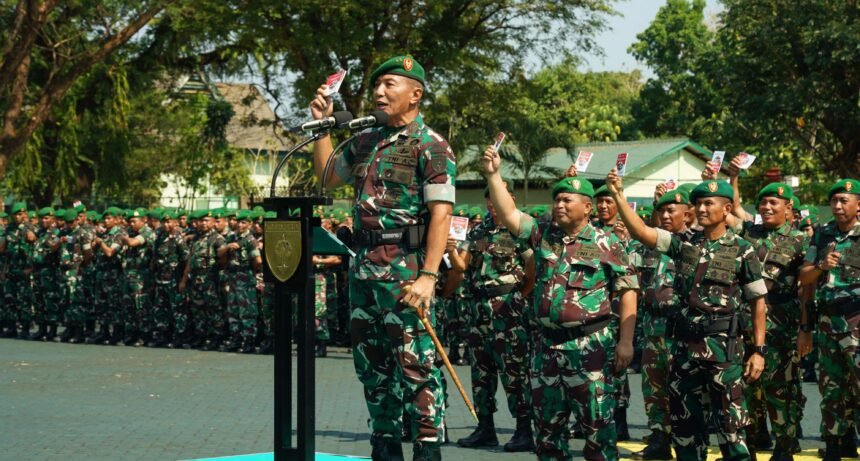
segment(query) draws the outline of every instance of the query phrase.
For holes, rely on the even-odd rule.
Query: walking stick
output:
[[[458,389],[465,403],[476,422],[479,421],[473,406],[464,390],[456,373],[453,368],[445,351],[434,330],[425,314],[423,309],[419,309],[419,318],[433,341],[446,367]]]

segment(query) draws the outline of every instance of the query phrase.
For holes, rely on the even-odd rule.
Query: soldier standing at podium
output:
[[[425,91],[424,68],[410,56],[397,56],[383,63],[372,74],[370,80],[375,107],[389,115],[388,126],[367,129],[348,145],[334,164],[334,175],[324,179],[329,188],[351,180],[356,192],[354,211],[354,246],[356,253],[349,279],[351,310],[350,326],[355,369],[364,389],[370,419],[372,459],[403,459],[400,438],[403,403],[410,414],[414,460],[441,460],[440,448],[444,401],[440,370],[434,365],[436,351],[418,316],[421,309],[431,321],[436,317],[430,311],[442,255],[445,249],[455,195],[454,181],[456,170],[453,152],[445,140],[425,124],[419,112],[419,105]],[[311,104],[312,118],[319,119],[332,115],[333,105],[327,86],[321,86]],[[332,152],[332,141],[327,135],[314,144],[314,163],[317,176],[322,180],[324,166]],[[403,394],[411,396],[411,401],[401,402]]]

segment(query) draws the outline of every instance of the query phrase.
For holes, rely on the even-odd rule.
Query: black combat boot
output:
[[[85,324],[85,328],[83,333],[84,335],[84,343],[91,344],[87,340],[95,335],[96,324],[95,320],[86,320]]]
[[[40,341],[44,341],[47,336],[48,332],[48,327],[47,323],[40,323],[38,330],[34,333],[29,336],[29,340]]]
[[[48,327],[48,331],[46,337],[45,335],[44,341],[54,341],[54,340],[57,336],[57,325],[58,324],[54,323]]]
[[[673,459],[670,434],[656,430],[652,430],[652,434],[648,438],[647,446],[643,450],[633,453],[631,457],[634,459],[645,460],[669,460]]]
[[[841,438],[840,450],[840,454],[842,458],[858,458],[857,444],[856,441],[855,430],[849,427],[849,431]]]
[[[16,324],[17,323],[13,320],[6,322],[3,329],[0,333],[0,338],[11,338],[17,336]]]
[[[614,414],[615,423],[617,436],[617,441],[629,441],[630,437],[627,420],[627,408],[616,408]]]
[[[494,447],[498,446],[499,444],[494,424],[494,419],[492,414],[488,415],[479,415],[479,420],[478,425],[474,432],[470,435],[457,441],[457,444],[461,447],[467,448]]]
[[[509,452],[529,452],[535,449],[531,421],[528,416],[521,416],[517,418],[515,432],[509,442],[503,446],[504,451]]]
[[[73,332],[68,342],[71,344],[80,344],[84,343],[84,328],[81,324],[77,324],[72,327]]]
[[[259,349],[259,354],[271,354],[273,351],[274,343],[273,345],[273,340],[270,338],[265,338],[261,343]]]
[[[782,437],[776,439],[776,444],[771,457],[771,461],[794,461],[793,452],[793,439]]]
[[[754,439],[752,443],[757,451],[765,451],[770,450],[773,446],[773,442],[767,424],[767,417],[763,415],[759,418],[755,418],[757,419]]]
[[[252,338],[248,338],[242,342],[240,347],[238,348],[238,352],[245,354],[251,354],[255,352],[254,342]]]
[[[108,328],[107,324],[99,322],[98,329],[99,330],[95,331],[94,330],[92,335],[86,338],[85,343],[88,344],[102,344],[104,340],[108,338],[109,334]]]
[[[393,437],[384,437],[380,435],[372,435],[370,440],[372,449],[371,458],[374,461],[404,461],[401,442]]]
[[[122,341],[125,336],[125,326],[118,324],[113,324],[112,335],[103,343],[106,345],[119,345]]]
[[[18,333],[17,338],[20,339],[29,339],[31,326],[31,322],[27,321],[28,322],[22,322],[20,331]]]
[[[416,442],[413,446],[413,461],[441,461],[441,449],[439,443],[425,442]]]
[[[411,442],[412,438],[411,416],[408,412],[404,411],[402,416],[401,433],[401,442]]]
[[[458,364],[462,359],[460,352],[460,348],[458,344],[452,343],[449,348],[448,358],[450,363],[454,364]]]
[[[72,327],[70,324],[66,324],[64,330],[62,334],[54,338],[54,342],[67,342],[71,339],[73,332]]]
[[[327,357],[327,346],[325,340],[315,340],[315,357],[322,358]]]
[[[825,445],[826,445],[823,456],[823,461],[840,461],[841,457],[841,438],[837,436],[829,436],[825,436]]]

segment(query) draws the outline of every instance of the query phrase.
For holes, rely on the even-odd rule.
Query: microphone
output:
[[[332,116],[321,119],[305,123],[291,128],[287,131],[292,132],[311,131],[321,129],[328,129],[342,125],[353,120],[353,115],[347,111],[340,111],[332,113]]]
[[[388,114],[382,111],[377,110],[367,116],[353,119],[346,124],[350,130],[356,130],[370,127],[385,126],[388,122]]]

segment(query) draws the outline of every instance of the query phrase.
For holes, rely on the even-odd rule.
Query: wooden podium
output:
[[[274,361],[275,368],[274,381],[275,415],[274,460],[279,461],[312,461],[315,456],[315,362],[314,269],[311,258],[315,254],[338,255],[348,254],[350,250],[332,235],[321,228],[319,218],[313,218],[314,207],[332,205],[332,198],[307,195],[307,197],[272,197],[264,200],[265,209],[276,211],[278,218],[264,221],[264,251],[266,283],[274,283],[273,315],[275,332]],[[292,346],[293,334],[291,322],[294,306],[297,310],[296,342],[297,346],[297,397],[296,444],[292,438],[293,385],[292,362]],[[292,296],[297,296],[297,303],[292,303]]]

